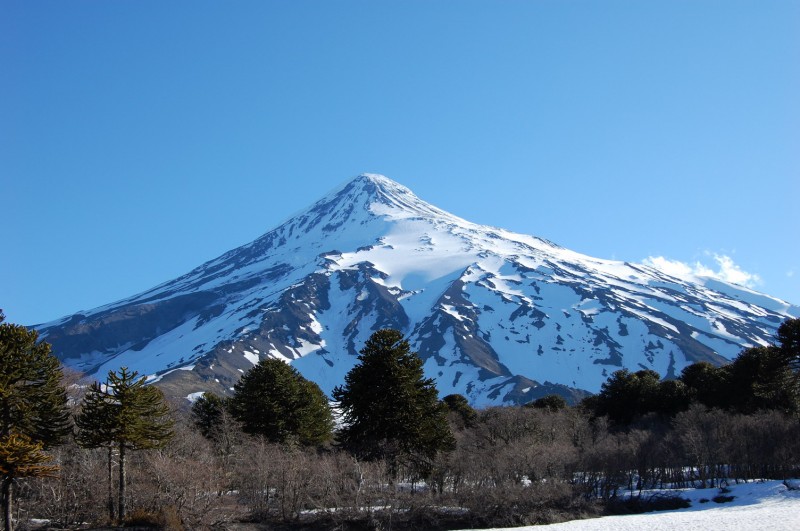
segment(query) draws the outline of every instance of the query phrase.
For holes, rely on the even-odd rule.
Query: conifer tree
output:
[[[114,521],[115,506],[113,480],[113,460],[116,444],[117,420],[115,416],[116,410],[116,404],[106,396],[103,386],[98,382],[93,382],[84,396],[80,412],[75,419],[75,424],[78,429],[75,436],[76,443],[83,448],[106,448],[108,453],[107,464],[107,507],[110,521]]]
[[[800,371],[800,318],[788,319],[778,328],[777,337],[780,344],[779,347],[781,355],[785,360],[789,367],[795,371]]]
[[[725,407],[741,413],[748,414],[761,410],[777,410],[787,414],[797,414],[800,410],[800,389],[798,389],[796,375],[790,367],[787,360],[783,357],[779,348],[772,346],[759,346],[743,350],[730,364],[723,367],[726,378],[726,402]]]
[[[169,415],[170,411],[160,390],[152,386],[145,385],[146,377],[139,377],[137,371],[131,372],[124,366],[118,372],[110,371],[105,385],[94,383],[85,397],[81,411],[75,420],[79,430],[76,439],[83,447],[111,447],[117,452],[119,460],[118,495],[117,519],[122,522],[126,515],[126,451],[161,448],[165,446],[173,436],[173,421]],[[110,502],[110,509],[113,517],[113,502]],[[110,450],[108,459],[111,464],[112,454]],[[109,474],[112,467],[109,463]]]
[[[43,442],[35,442],[29,437],[22,434],[12,433],[0,438],[0,471],[4,478],[18,479],[28,477],[52,477],[60,470],[58,466],[46,464],[53,458],[42,451]],[[4,522],[6,531],[13,531],[13,522],[11,516],[12,492],[10,483],[3,482],[3,497],[8,503],[8,508],[4,512]]]
[[[359,457],[367,459],[386,459],[395,474],[402,461],[406,461],[422,474],[429,472],[431,461],[439,451],[451,449],[455,442],[446,420],[447,408],[438,398],[438,392],[432,379],[424,377],[423,362],[416,353],[411,352],[408,343],[397,330],[384,329],[376,332],[368,339],[358,358],[359,362],[345,377],[345,384],[336,388],[332,394],[342,409],[345,426],[338,435],[343,445]]]
[[[234,394],[229,403],[231,415],[242,423],[244,432],[254,435],[261,435],[273,442],[283,443],[295,440],[302,445],[311,446],[320,444],[331,439],[333,427],[332,415],[326,396],[316,384],[307,380],[294,368],[279,359],[263,359],[247,372],[234,387]]]
[[[683,369],[679,379],[686,387],[692,401],[698,402],[710,408],[727,408],[727,371],[721,367],[716,367],[708,362],[696,362]]]
[[[230,411],[230,398],[217,395],[212,392],[205,392],[193,403],[191,411],[191,419],[195,427],[200,434],[211,442],[214,449],[221,458],[227,458],[231,457],[243,431],[241,425],[233,416]]]
[[[536,409],[544,409],[552,412],[559,411],[568,407],[566,400],[562,396],[555,394],[548,394],[524,405]]]
[[[227,399],[210,392],[205,392],[192,404],[191,415],[193,422],[202,435],[208,439],[214,439],[220,427],[225,410],[227,406]]]
[[[606,415],[614,423],[618,425],[628,425],[638,417],[651,412],[669,413],[674,406],[680,410],[678,405],[668,407],[661,401],[661,392],[670,389],[670,395],[675,394],[671,386],[662,386],[660,382],[660,376],[656,371],[645,369],[632,373],[626,369],[621,369],[614,372],[605,383],[601,384],[601,391],[596,395],[584,400],[583,405],[589,408],[594,416],[600,417]]]
[[[71,430],[66,402],[66,393],[61,381],[63,375],[58,361],[50,352],[50,344],[38,341],[38,333],[22,326],[3,322],[5,317],[0,310],[0,471],[2,475],[1,493],[5,530],[12,531],[12,520],[13,484],[17,478],[51,474],[55,470],[44,463],[47,459],[42,449],[60,444]]]
[[[456,393],[445,396],[442,400],[442,402],[450,413],[453,413],[458,420],[458,429],[474,427],[477,421],[478,416],[476,410],[469,405],[468,400],[462,395]]]

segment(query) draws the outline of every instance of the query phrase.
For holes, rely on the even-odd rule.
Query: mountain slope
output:
[[[207,389],[224,392],[262,356],[278,357],[289,361],[329,393],[355,363],[358,350],[373,331],[387,326],[402,330],[425,360],[425,372],[435,379],[442,395],[459,391],[477,405],[527,401],[554,391],[574,398],[574,389],[595,390],[617,368],[651,368],[666,376],[677,375],[686,364],[703,359],[721,365],[746,346],[769,343],[778,325],[789,316],[800,316],[800,308],[744,288],[715,281],[696,283],[674,278],[645,265],[596,259],[570,251],[542,239],[470,223],[420,200],[410,190],[382,176],[365,174],[351,181],[256,240],[140,295],[37,327],[65,363],[95,375],[124,365],[150,375],[176,397]]]

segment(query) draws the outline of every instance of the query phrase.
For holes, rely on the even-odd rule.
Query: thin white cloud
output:
[[[710,278],[744,286],[750,288],[754,288],[764,283],[759,275],[745,271],[733,261],[731,257],[714,253],[708,253],[716,263],[716,267],[710,267],[700,262],[688,263],[670,259],[660,256],[647,258],[642,262],[669,275],[690,280],[700,277]]]

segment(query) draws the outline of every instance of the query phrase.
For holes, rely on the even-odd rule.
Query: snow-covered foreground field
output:
[[[789,490],[780,481],[770,481],[762,483],[750,483],[729,486],[731,492],[724,495],[736,497],[731,502],[719,504],[712,501],[701,503],[701,499],[711,499],[719,493],[718,489],[696,489],[680,491],[681,496],[690,499],[692,507],[685,509],[635,515],[613,516],[548,525],[512,528],[516,531],[655,531],[679,530],[684,531],[719,529],[755,531],[800,530],[800,490]]]

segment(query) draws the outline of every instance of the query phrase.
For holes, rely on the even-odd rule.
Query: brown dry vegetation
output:
[[[475,528],[548,523],[615,512],[648,509],[646,489],[673,486],[719,487],[721,483],[796,475],[800,454],[800,423],[775,411],[743,415],[695,406],[671,419],[650,415],[624,427],[611,427],[605,418],[593,419],[578,407],[555,410],[521,407],[481,409],[468,426],[453,412],[450,420],[457,442],[455,450],[438,455],[429,478],[423,481],[410,464],[394,478],[385,462],[361,462],[334,446],[312,449],[273,444],[244,434],[230,421],[214,440],[204,439],[184,416],[178,413],[177,436],[167,448],[138,453],[131,458],[129,526],[152,529],[432,529]],[[106,450],[82,450],[69,443],[52,451],[62,471],[58,478],[32,479],[21,482],[16,515],[20,529],[34,528],[34,518],[49,520],[51,528],[85,528],[107,524]],[[621,503],[624,497],[632,494],[634,502]]]

